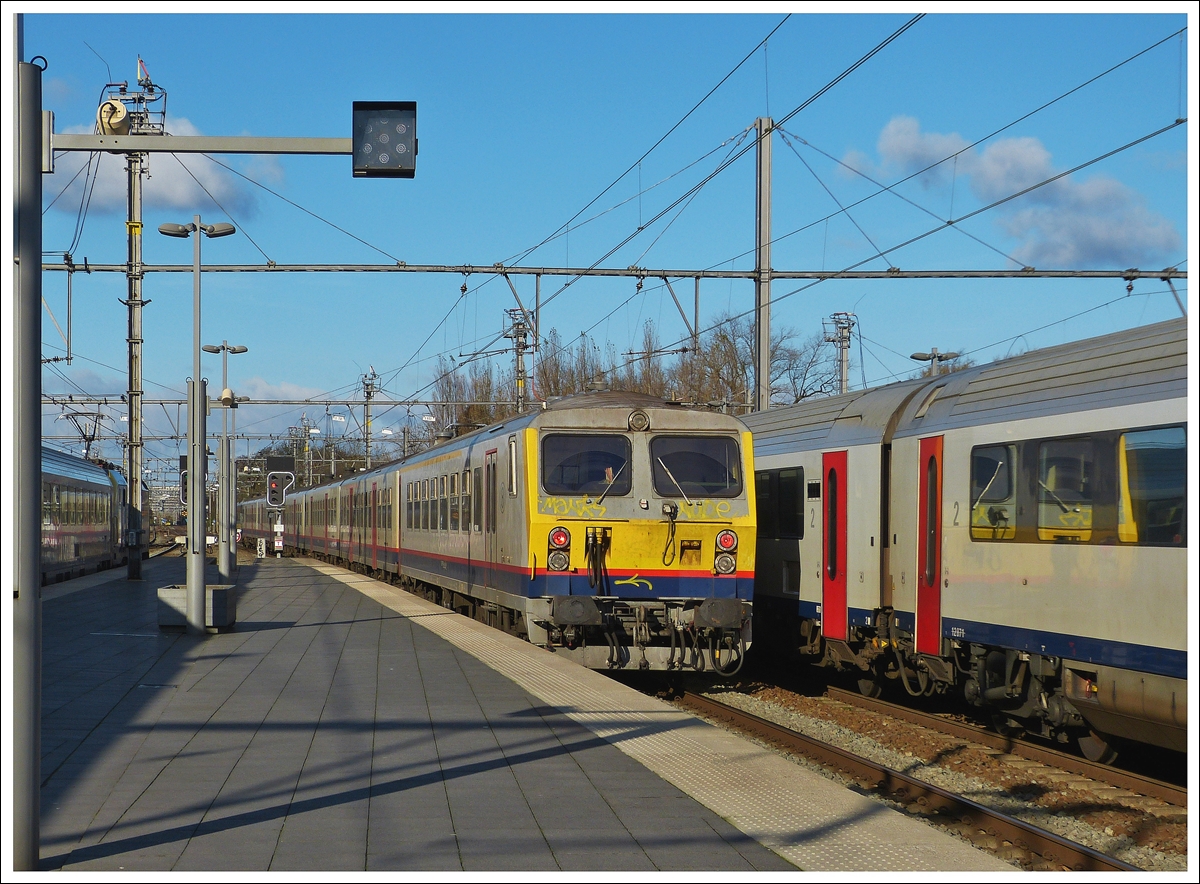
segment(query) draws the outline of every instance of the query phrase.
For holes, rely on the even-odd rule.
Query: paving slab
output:
[[[406,614],[306,561],[269,560],[239,569],[238,625],[231,631],[199,638],[157,629],[156,588],[184,580],[182,559],[146,562],[144,582],[129,583],[121,570],[61,584],[43,593],[43,671],[48,701],[43,714],[42,869],[76,871],[512,871],[795,870],[791,863],[747,836],[614,745],[470,651],[425,628],[429,610]]]

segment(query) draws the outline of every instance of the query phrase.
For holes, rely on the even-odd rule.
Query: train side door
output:
[[[823,578],[821,615],[823,636],[832,639],[848,641],[847,576],[847,451],[823,452],[822,471],[825,485],[823,531]]]
[[[378,551],[378,512],[379,514],[377,482],[372,482],[370,498],[370,511],[369,515],[371,528],[371,560],[373,569],[377,569]]]
[[[943,436],[919,439],[918,554],[918,576],[916,597],[916,651],[921,654],[941,655],[941,569],[942,535],[941,529]]]
[[[484,533],[485,585],[493,587],[497,586],[496,577],[496,567],[498,563],[499,547],[497,529],[498,455],[497,448],[485,452],[484,477]]]

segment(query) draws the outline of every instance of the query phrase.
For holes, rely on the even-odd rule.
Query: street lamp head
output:
[[[221,352],[222,348],[218,346],[212,345],[203,345],[202,350],[206,352],[215,354]]]
[[[187,238],[194,229],[194,224],[189,224],[185,225],[173,223],[164,223],[159,226],[159,232],[164,235],[180,238]]]
[[[244,346],[232,346],[228,347],[228,351],[233,354],[237,354],[244,353],[248,351],[248,347]]]
[[[202,228],[206,236],[213,238],[221,237],[230,235],[236,232],[234,225],[225,222],[222,222],[210,225],[203,225]]]
[[[911,359],[919,361],[929,361],[934,358],[933,354],[921,352],[910,354]]]

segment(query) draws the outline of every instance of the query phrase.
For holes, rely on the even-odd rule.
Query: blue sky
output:
[[[416,100],[420,151],[414,180],[353,180],[347,157],[221,158],[225,162],[314,214],[309,215],[197,155],[180,157],[227,211],[218,208],[171,155],[152,156],[144,210],[146,263],[189,263],[191,244],[155,233],[163,221],[233,220],[240,234],[204,243],[204,263],[467,263],[482,267],[524,255],[589,204],[745,58],[790,11],[780,4],[745,15],[603,14],[567,15],[83,15],[25,3],[25,55],[46,57],[43,106],[54,111],[57,132],[90,131],[106,79],[133,80],[138,56],[167,98],[167,128],[177,134],[347,137],[352,100]],[[1021,264],[1063,269],[1190,268],[1188,214],[1195,206],[1195,180],[1188,174],[1186,123],[961,225],[976,240],[948,228],[883,258],[870,258],[938,225],[932,216],[958,216],[1192,116],[1195,61],[1183,4],[1159,4],[1152,15],[929,15],[786,123],[774,146],[774,269],[842,269],[1008,269]],[[250,352],[230,359],[231,384],[239,394],[277,398],[348,396],[370,365],[382,375],[391,398],[423,396],[438,354],[463,358],[498,335],[513,298],[504,282],[480,272],[466,280],[454,275],[205,275],[203,342],[245,344]],[[810,287],[777,280],[772,320],[807,339],[834,310],[856,313],[864,341],[854,349],[853,383],[883,384],[914,370],[906,354],[934,347],[967,351],[978,361],[1178,316],[1175,299],[1160,281],[1139,281],[1128,298],[1123,280],[832,281]],[[785,117],[906,22],[910,12],[877,7],[871,14],[794,15],[647,158],[578,217],[574,227],[521,260],[529,266],[589,266],[714,170],[744,139],[757,116]],[[609,267],[750,269],[754,244],[754,156],[750,152],[604,262]],[[639,346],[643,322],[653,319],[667,345],[687,334],[667,290],[655,280],[589,279],[578,282],[548,304],[541,323],[570,339],[582,331],[624,353]],[[43,375],[47,391],[119,394],[126,389],[124,279],[116,274],[75,275],[73,361]],[[180,398],[191,367],[191,278],[150,273],[145,284],[145,386],[147,398]],[[125,261],[123,162],[105,155],[73,253],[76,262],[119,263]],[[921,210],[888,193],[836,214],[877,190],[847,166],[890,184],[1007,126],[1145,49],[1141,56],[897,189]],[[44,249],[62,252],[76,239],[83,175],[44,214]],[[701,288],[701,326],[754,305],[750,282],[707,281]],[[325,407],[242,410],[238,429],[279,433],[305,414],[324,428]],[[44,296],[60,325],[66,322],[66,274],[46,273]],[[60,155],[55,175],[44,177],[45,204],[62,192],[81,160]],[[44,356],[61,355],[62,340],[44,313]],[[164,432],[175,415],[147,409],[148,433]],[[220,358],[205,356],[204,373],[219,382]],[[517,277],[523,300],[533,302],[533,279]],[[545,277],[543,297],[557,292],[565,279]],[[397,409],[376,422],[377,431],[404,417]],[[163,442],[147,453],[173,456],[177,446]],[[47,413],[46,434],[67,426]],[[675,289],[691,305],[691,282]]]

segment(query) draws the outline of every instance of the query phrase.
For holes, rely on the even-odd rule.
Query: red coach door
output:
[[[915,644],[918,654],[941,655],[941,566],[942,534],[941,529],[943,436],[920,439],[918,538],[919,538]]]
[[[370,498],[370,505],[371,545],[372,547],[371,558],[372,569],[378,569],[378,515],[379,511],[378,504],[378,491],[376,482],[372,482]]]
[[[822,607],[822,633],[826,638],[848,641],[847,581],[846,577],[847,561],[847,451],[823,453],[823,467],[825,490],[825,507],[823,523],[824,557]]]

